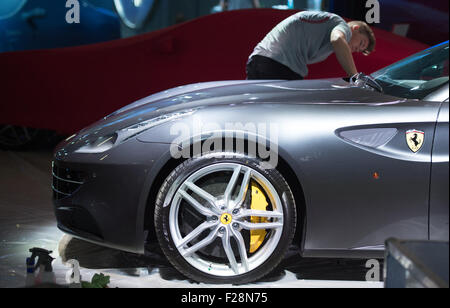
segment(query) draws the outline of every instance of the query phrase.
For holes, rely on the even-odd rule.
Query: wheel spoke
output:
[[[212,243],[215,239],[217,235],[219,228],[220,227],[216,227],[207,237],[198,243],[188,249],[187,249],[181,254],[185,257],[189,257],[197,251],[207,246]]]
[[[228,205],[230,200],[231,200],[231,196],[234,188],[235,187],[241,171],[242,167],[242,166],[239,165],[239,166],[235,168],[232,176],[229,183],[228,184],[224,195],[225,201],[226,206],[229,207]]]
[[[232,209],[231,210],[240,206],[245,201],[247,194],[252,173],[250,168],[249,170],[249,167],[245,173],[243,180],[241,184],[240,190],[238,196],[235,201]]]
[[[223,236],[222,239],[223,246],[231,267],[235,274],[239,274],[238,265],[231,246],[231,242],[230,231],[226,227],[226,231]]]
[[[283,223],[278,222],[270,223],[253,223],[238,221],[240,222],[237,222],[241,227],[247,230],[253,230],[272,229],[278,229],[283,227]]]
[[[201,214],[205,216],[211,216],[215,214],[211,211],[211,210],[206,207],[202,205],[195,199],[186,192],[180,189],[178,193],[192,206]]]
[[[213,196],[193,183],[191,182],[186,182],[185,185],[192,191],[210,204],[212,208],[220,211],[220,209],[217,209],[216,206],[217,199]]]
[[[194,230],[191,232],[184,238],[182,240],[177,246],[178,249],[182,248],[184,246],[196,238],[200,235],[206,230],[218,224],[218,221],[215,225],[210,223],[211,222],[205,222],[199,226]]]
[[[238,243],[239,251],[242,264],[246,272],[250,271],[249,270],[248,258],[245,244],[244,240],[241,234],[236,230],[232,229],[232,233],[233,235],[236,239]]]
[[[273,211],[250,210],[244,210],[239,214],[235,216],[235,219],[238,219],[248,217],[257,217],[272,218],[279,219],[283,218],[283,214],[279,212]]]

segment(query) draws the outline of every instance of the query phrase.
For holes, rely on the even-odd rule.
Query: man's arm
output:
[[[331,34],[331,43],[335,52],[337,58],[340,64],[347,74],[350,77],[358,73],[352,54],[350,47],[346,40],[344,33],[336,29],[334,29]]]
[[[261,8],[261,5],[259,0],[253,0],[254,8]]]

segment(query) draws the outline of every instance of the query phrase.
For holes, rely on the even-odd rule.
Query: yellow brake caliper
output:
[[[254,210],[266,211],[268,204],[265,195],[257,186],[253,185],[251,187],[252,192],[251,205],[251,209]],[[252,230],[250,233],[250,253],[255,253],[262,244],[267,233],[265,230]],[[252,215],[251,220],[252,223],[265,223],[268,221],[267,218],[259,217],[253,217]]]

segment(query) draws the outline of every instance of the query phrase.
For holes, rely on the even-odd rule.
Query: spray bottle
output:
[[[27,258],[26,261],[27,270],[26,281],[26,287],[30,287],[34,286],[35,282],[35,260],[32,258]]]
[[[34,277],[34,286],[42,284],[56,284],[56,278],[53,272],[52,263],[53,259],[50,255],[53,251],[48,251],[44,249],[38,248],[33,248],[29,250],[32,254],[31,258],[27,258],[27,286],[31,285],[29,277]],[[36,269],[39,269],[39,271],[36,275]],[[36,258],[38,258],[37,264],[36,262]]]

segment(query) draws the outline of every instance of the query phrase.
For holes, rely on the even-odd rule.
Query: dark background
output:
[[[74,46],[106,41],[162,29],[172,25],[210,14],[215,6],[219,5],[219,0],[155,0],[153,8],[149,14],[144,26],[139,29],[130,29],[121,22],[115,9],[114,0],[80,0],[82,21],[79,25],[66,24],[64,16],[68,10],[65,6],[66,0],[1,0],[0,5],[0,52]],[[395,24],[409,24],[408,37],[422,42],[431,45],[447,40],[448,34],[448,17],[449,5],[447,0],[379,0],[381,11],[381,23],[374,26],[390,31]],[[293,9],[320,9],[336,13],[346,18],[364,20],[367,13],[366,0],[293,0]],[[287,5],[288,1],[282,0],[259,0],[264,8],[271,8],[275,5]],[[7,9],[12,7],[12,3],[24,3],[23,7],[13,16],[6,16]]]

